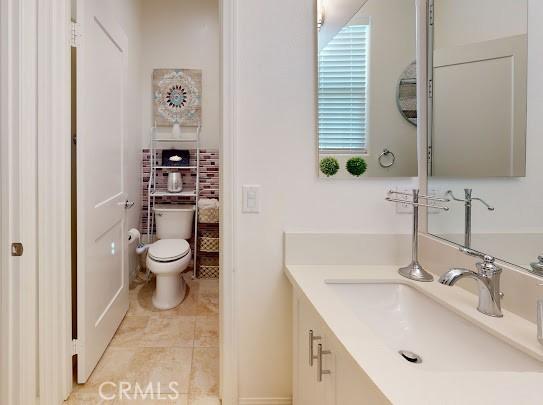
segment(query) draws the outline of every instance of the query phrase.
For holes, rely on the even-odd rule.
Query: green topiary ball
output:
[[[336,158],[332,157],[326,157],[321,159],[320,164],[320,169],[322,173],[328,177],[335,175],[338,171],[340,167],[340,166]]]
[[[362,175],[367,169],[367,164],[365,160],[363,158],[359,157],[352,157],[347,161],[346,166],[347,171],[352,175],[358,177]]]

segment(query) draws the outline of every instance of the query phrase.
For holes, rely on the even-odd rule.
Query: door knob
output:
[[[125,209],[129,209],[133,207],[136,204],[134,203],[136,202],[127,200],[124,202],[118,204],[124,206]]]

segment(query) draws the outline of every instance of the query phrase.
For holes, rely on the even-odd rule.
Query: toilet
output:
[[[156,308],[164,310],[174,308],[183,301],[186,291],[186,284],[181,274],[187,267],[191,259],[191,249],[187,240],[191,238],[192,234],[195,206],[186,204],[182,205],[157,204],[154,208],[157,241],[149,246],[146,262],[148,268],[156,277],[156,288],[152,297],[153,304]]]

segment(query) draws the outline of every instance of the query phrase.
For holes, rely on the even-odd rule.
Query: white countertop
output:
[[[473,322],[489,333],[501,339],[516,348],[543,362],[543,348],[538,342],[536,336],[536,325],[504,309],[504,318],[492,318],[476,311],[477,297],[460,288],[444,286],[436,282],[428,283],[418,283],[402,277],[397,273],[398,266],[377,266],[287,265],[285,271],[294,288],[311,302],[324,321],[354,359],[393,404],[452,404],[456,405],[519,404],[543,404],[543,373],[527,372],[452,372],[417,370],[399,359],[375,332],[358,319],[350,308],[340,301],[326,284],[325,280],[344,280],[366,282],[390,282],[406,284],[420,291],[464,318]]]

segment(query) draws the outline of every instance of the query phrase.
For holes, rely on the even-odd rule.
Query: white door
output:
[[[77,52],[77,263],[78,382],[83,383],[87,380],[113,336],[128,308],[128,275],[124,203],[126,199],[123,166],[123,152],[125,137],[126,55],[127,38],[111,16],[108,5],[109,0],[78,0],[77,15],[80,31]]]
[[[434,50],[433,91],[432,170],[432,175],[448,177],[508,177],[525,175],[526,145],[527,55],[527,35],[519,35],[463,45],[442,48]]]

